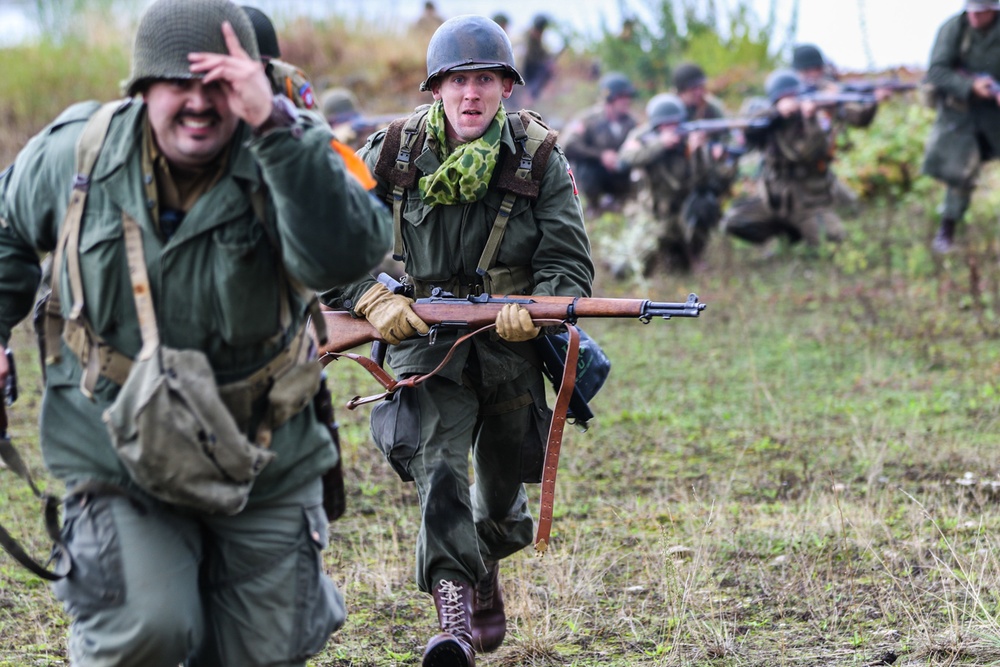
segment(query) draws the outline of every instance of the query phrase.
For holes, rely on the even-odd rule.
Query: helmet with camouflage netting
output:
[[[131,73],[123,87],[128,96],[140,92],[148,81],[162,79],[188,79],[203,78],[203,74],[191,73],[187,54],[194,52],[228,53],[221,27],[225,20],[231,24],[244,50],[255,60],[259,60],[259,51],[251,22],[244,10],[228,0],[156,0],[143,14],[136,32],[133,49]]]
[[[514,56],[510,40],[505,31],[491,18],[474,15],[462,15],[447,20],[438,27],[430,39],[427,50],[427,78],[420,85],[420,91],[429,91],[435,78],[448,72],[501,69],[513,77],[515,84],[523,85],[524,81],[514,65]]]
[[[622,73],[618,72],[610,72],[601,78],[599,85],[602,99],[609,102],[622,97],[636,97],[637,92],[630,79]]]
[[[772,104],[785,97],[792,95],[798,95],[802,93],[804,89],[802,80],[794,70],[784,69],[775,71],[769,75],[765,82],[765,90],[770,103]]]
[[[662,125],[682,123],[686,118],[686,109],[682,100],[674,94],[662,93],[656,95],[649,100],[646,107],[646,114],[649,125],[654,128]]]

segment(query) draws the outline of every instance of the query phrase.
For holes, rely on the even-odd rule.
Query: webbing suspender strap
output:
[[[51,283],[51,291],[46,306],[45,333],[47,356],[45,363],[55,363],[59,361],[63,326],[60,295],[63,258],[65,257],[72,299],[72,305],[69,319],[75,321],[80,319],[84,306],[84,300],[79,262],[79,241],[81,222],[90,185],[91,175],[113,117],[117,110],[129,104],[131,100],[121,100],[103,104],[91,117],[85,126],[77,143],[75,168],[76,173],[68,206],[63,220],[63,224],[53,257]]]
[[[149,360],[159,347],[160,341],[144,255],[141,231],[135,220],[123,210],[122,219],[127,260],[135,305],[142,341],[142,346],[137,358],[141,360]]]
[[[408,118],[402,126],[394,168],[400,177],[393,180],[392,202],[394,235],[393,258],[397,261],[405,261],[405,249],[402,236],[402,211],[406,188],[403,180],[414,182],[415,174],[410,171],[413,151],[421,148],[417,139],[424,137],[425,121],[429,107],[418,110]]]
[[[506,192],[504,197],[479,261],[476,271],[480,277],[485,277],[489,269],[493,267],[498,257],[500,245],[508,224],[510,215],[517,197],[514,192]],[[487,292],[491,291],[487,285]]]

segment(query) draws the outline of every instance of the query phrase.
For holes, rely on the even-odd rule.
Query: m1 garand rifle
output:
[[[412,305],[414,313],[430,326],[428,344],[435,345],[438,333],[445,330],[475,332],[492,327],[501,308],[508,303],[518,304],[527,309],[536,325],[542,326],[557,325],[567,322],[574,324],[581,318],[635,318],[646,324],[655,318],[698,317],[707,305],[698,301],[697,295],[691,294],[685,302],[656,302],[644,299],[501,295],[485,294],[460,298],[435,287],[430,297],[416,299]],[[353,317],[348,311],[325,310],[324,314],[329,332],[328,343],[319,348],[319,357],[328,362],[336,355],[365,344],[384,341],[377,329],[365,319]],[[381,273],[378,279],[393,292],[409,287]]]
[[[456,347],[471,337],[494,328],[497,315],[506,304],[515,303],[527,309],[535,326],[564,326],[567,334],[561,379],[556,387],[557,397],[545,450],[539,518],[534,548],[541,554],[547,549],[552,520],[555,482],[563,429],[576,389],[575,383],[580,355],[580,333],[574,324],[581,318],[634,318],[648,324],[653,318],[698,317],[705,306],[694,293],[684,302],[655,302],[645,299],[633,299],[539,296],[495,295],[486,294],[458,298],[435,287],[430,297],[416,299],[412,305],[414,313],[430,326],[427,344],[434,345],[440,331],[468,332],[458,338],[437,369],[428,374],[411,376],[399,381],[390,377],[375,360],[346,351],[367,343],[384,342],[378,331],[367,320],[353,317],[349,312],[326,310],[324,314],[329,334],[328,342],[319,348],[319,360],[326,363],[340,357],[353,359],[367,369],[387,391],[367,398],[356,397],[347,403],[349,410],[362,404],[382,399],[401,388],[417,386],[445,367]],[[392,291],[405,294],[408,287],[381,273],[378,279]]]
[[[913,82],[906,82],[896,78],[884,78],[880,79],[853,79],[837,81],[840,91],[847,93],[851,93],[874,94],[876,90],[886,90],[895,94],[919,89],[920,84]]]
[[[798,99],[802,101],[810,101],[820,107],[837,106],[847,104],[872,104],[877,103],[877,99],[874,93],[839,91],[832,92],[822,91],[811,91],[799,95]]]
[[[678,127],[678,133],[683,137],[695,132],[703,132],[712,137],[731,133],[738,137],[747,130],[758,130],[765,129],[771,125],[773,121],[770,117],[761,116],[757,117],[747,117],[704,119],[681,122]],[[747,150],[744,146],[725,142],[713,142],[724,147],[727,156],[737,158],[745,154]]]

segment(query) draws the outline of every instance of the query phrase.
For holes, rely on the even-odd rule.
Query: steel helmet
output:
[[[162,79],[188,79],[203,78],[203,74],[191,73],[187,54],[194,52],[228,53],[221,28],[223,22],[228,21],[232,26],[244,50],[255,60],[259,60],[259,51],[251,22],[244,10],[227,0],[157,0],[142,14],[134,41],[131,72],[123,87],[127,95],[135,95],[147,81]]]
[[[802,81],[794,70],[785,69],[775,71],[769,75],[765,82],[765,88],[767,96],[772,105],[782,98],[792,95],[798,95],[802,93],[804,89]]]
[[[610,72],[601,79],[599,84],[602,97],[607,103],[621,97],[635,97],[637,92],[629,78],[625,75],[619,72]]]
[[[825,59],[819,48],[812,44],[802,44],[793,48],[792,68],[799,71],[824,68],[826,64]]]
[[[257,41],[260,55],[262,58],[279,59],[281,55],[275,28],[269,17],[263,12],[255,7],[247,6],[243,6],[242,8],[251,20]]]
[[[335,118],[341,122],[345,119],[353,118],[359,116],[359,106],[358,101],[353,92],[345,88],[333,88],[323,93],[320,100],[320,106],[325,117],[333,124]]]
[[[682,123],[686,118],[686,109],[682,100],[675,95],[667,93],[661,93],[650,99],[646,107],[646,113],[648,122],[651,127],[655,128],[661,125]]]
[[[462,15],[447,20],[438,27],[430,39],[427,50],[427,77],[420,85],[420,91],[428,91],[436,77],[451,71],[468,71],[494,69],[501,69],[513,76],[515,84],[524,84],[523,79],[515,67],[511,43],[505,31],[491,18],[474,15]]]

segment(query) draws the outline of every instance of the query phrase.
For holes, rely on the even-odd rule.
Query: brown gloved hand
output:
[[[534,325],[528,310],[519,304],[509,303],[504,305],[498,313],[496,320],[496,331],[501,338],[510,342],[521,342],[533,339],[539,335],[540,327]]]
[[[392,292],[382,283],[376,283],[359,299],[354,309],[356,313],[363,316],[376,328],[387,343],[395,345],[417,333],[425,334],[429,332],[429,326],[415,314],[411,307],[412,299]]]

